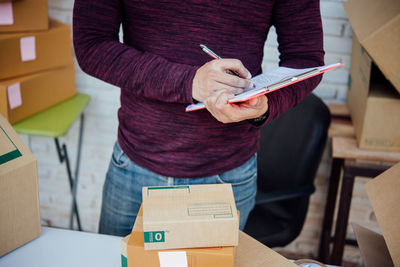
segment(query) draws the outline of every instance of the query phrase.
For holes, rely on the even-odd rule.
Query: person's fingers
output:
[[[225,72],[229,70],[237,72],[240,76],[241,77],[245,79],[251,79],[251,74],[243,64],[240,60],[236,59],[221,59],[214,62]]]
[[[223,72],[221,74],[221,72],[215,75],[215,77],[216,81],[228,85],[232,87],[243,88],[252,88],[253,86],[253,82],[252,84],[251,80],[241,78],[237,76],[233,75]]]
[[[230,86],[222,83],[218,83],[216,86],[216,89],[213,90],[214,92],[222,90],[230,93],[235,95],[238,94],[242,93],[244,90],[243,88],[239,88]]]
[[[234,96],[230,93],[225,91],[218,91],[217,94],[215,102],[215,107],[219,110],[223,110],[227,107],[229,98]]]
[[[238,72],[243,77],[252,77],[248,71],[243,65],[240,60],[234,59],[216,59],[218,60],[213,60],[205,64],[198,69],[192,83],[192,98],[198,101],[203,101],[213,93],[218,90],[224,90],[232,94],[238,94],[243,92],[243,89],[253,87],[252,83],[249,79],[243,78],[227,73],[228,70],[232,70]]]

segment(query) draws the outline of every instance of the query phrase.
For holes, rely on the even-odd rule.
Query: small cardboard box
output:
[[[203,266],[233,267],[235,247],[194,248],[175,250],[145,250],[144,247],[143,224],[142,209],[141,207],[136,220],[131,235],[124,238],[121,243],[121,251],[125,258],[122,255],[122,261],[123,265],[128,266],[127,257],[129,262],[129,266],[144,267],[153,267],[160,266],[160,262],[159,255],[163,253],[165,254],[176,252],[180,252],[186,255],[188,266],[198,267]]]
[[[40,223],[38,189],[37,170],[36,159],[19,137],[4,117],[0,115],[0,219],[0,257],[5,254],[39,236],[41,232]]]
[[[0,32],[14,32],[35,31],[48,30],[48,13],[47,0],[16,0],[12,1],[10,0],[8,1],[0,1],[0,5],[1,13],[3,17],[0,20]]]
[[[71,33],[69,26],[54,20],[50,20],[50,29],[46,31],[26,33],[0,34],[0,57],[1,61],[0,68],[0,80],[7,79],[36,72],[73,64]],[[25,2],[23,0],[17,2]]]
[[[184,248],[207,247],[230,246],[237,246],[238,240],[239,222],[235,203],[232,188],[230,184],[215,184],[211,185],[194,185],[159,187],[143,187],[142,195],[143,201],[143,221],[145,249],[167,249]]]
[[[239,230],[239,243],[236,249],[235,255],[233,258],[234,247],[210,248],[185,249],[177,250],[166,250],[163,252],[174,251],[185,251],[188,262],[188,267],[211,267],[216,266],[220,267],[227,266],[244,267],[269,267],[295,267],[296,265],[271,249],[267,247],[243,232]],[[158,250],[144,250],[143,238],[142,234],[138,235],[136,231],[141,232],[137,225],[142,219],[140,210],[132,234],[125,237],[121,240],[121,263],[122,267],[128,267],[128,257],[129,259],[129,267],[135,266],[136,267],[160,267]]]
[[[0,81],[0,113],[8,119],[11,124],[15,123],[39,112],[54,105],[74,96],[76,94],[75,77],[75,72],[73,64],[68,66],[41,72],[13,79]]]
[[[367,53],[360,44],[355,36],[353,36],[353,42],[350,73],[350,85],[347,97],[347,101],[354,126],[359,147],[365,149],[370,149],[394,151],[400,151],[400,95],[383,75]]]
[[[372,58],[384,75],[394,86],[400,92],[400,31],[400,1],[396,0],[350,0],[344,4],[344,7],[355,34],[361,44]]]
[[[379,266],[400,266],[400,215],[399,211],[400,195],[400,162],[394,166],[366,184],[366,190],[374,211],[381,230],[383,235],[377,233],[361,226],[357,224],[352,224],[363,259],[366,267]]]

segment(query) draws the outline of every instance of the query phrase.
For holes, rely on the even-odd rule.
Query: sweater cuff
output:
[[[194,76],[196,75],[197,69],[200,67],[195,66],[191,66],[187,72],[186,74],[183,91],[185,102],[192,104],[196,103],[194,99],[192,97],[192,89]]]

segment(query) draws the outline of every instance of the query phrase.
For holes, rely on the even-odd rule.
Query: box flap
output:
[[[260,267],[264,266],[285,267],[296,267],[297,265],[293,263],[278,253],[259,242],[245,233],[241,231],[239,233],[239,244],[236,249],[235,262],[235,267]]]
[[[356,236],[357,242],[361,252],[365,267],[385,266],[389,267],[393,265],[390,255],[383,236],[375,232],[368,229],[357,224],[353,223],[352,226]]]
[[[361,43],[378,31],[387,23],[394,18],[400,13],[400,5],[398,0],[382,0],[378,1],[374,0],[349,0],[343,4],[347,15],[353,29]]]
[[[366,190],[374,211],[381,230],[394,264],[400,267],[400,215],[399,211],[400,199],[400,162],[377,177],[366,184]]]
[[[392,83],[400,93],[400,78],[398,74],[400,71],[400,53],[397,52],[400,50],[400,1],[396,0],[350,0],[344,4],[344,7],[354,32],[362,45],[367,51],[385,75]]]

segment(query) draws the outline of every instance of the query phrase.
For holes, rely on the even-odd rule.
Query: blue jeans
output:
[[[221,174],[202,178],[175,178],[163,176],[150,171],[139,166],[130,160],[124,153],[116,141],[103,189],[103,195],[101,213],[99,227],[99,233],[122,236],[130,234],[132,228],[141,204],[142,198],[142,186],[149,186],[181,185],[196,184],[212,184],[231,183],[237,208],[240,212],[240,229],[243,230],[249,214],[255,204],[255,199],[257,184],[257,164],[256,155],[240,167]]]

